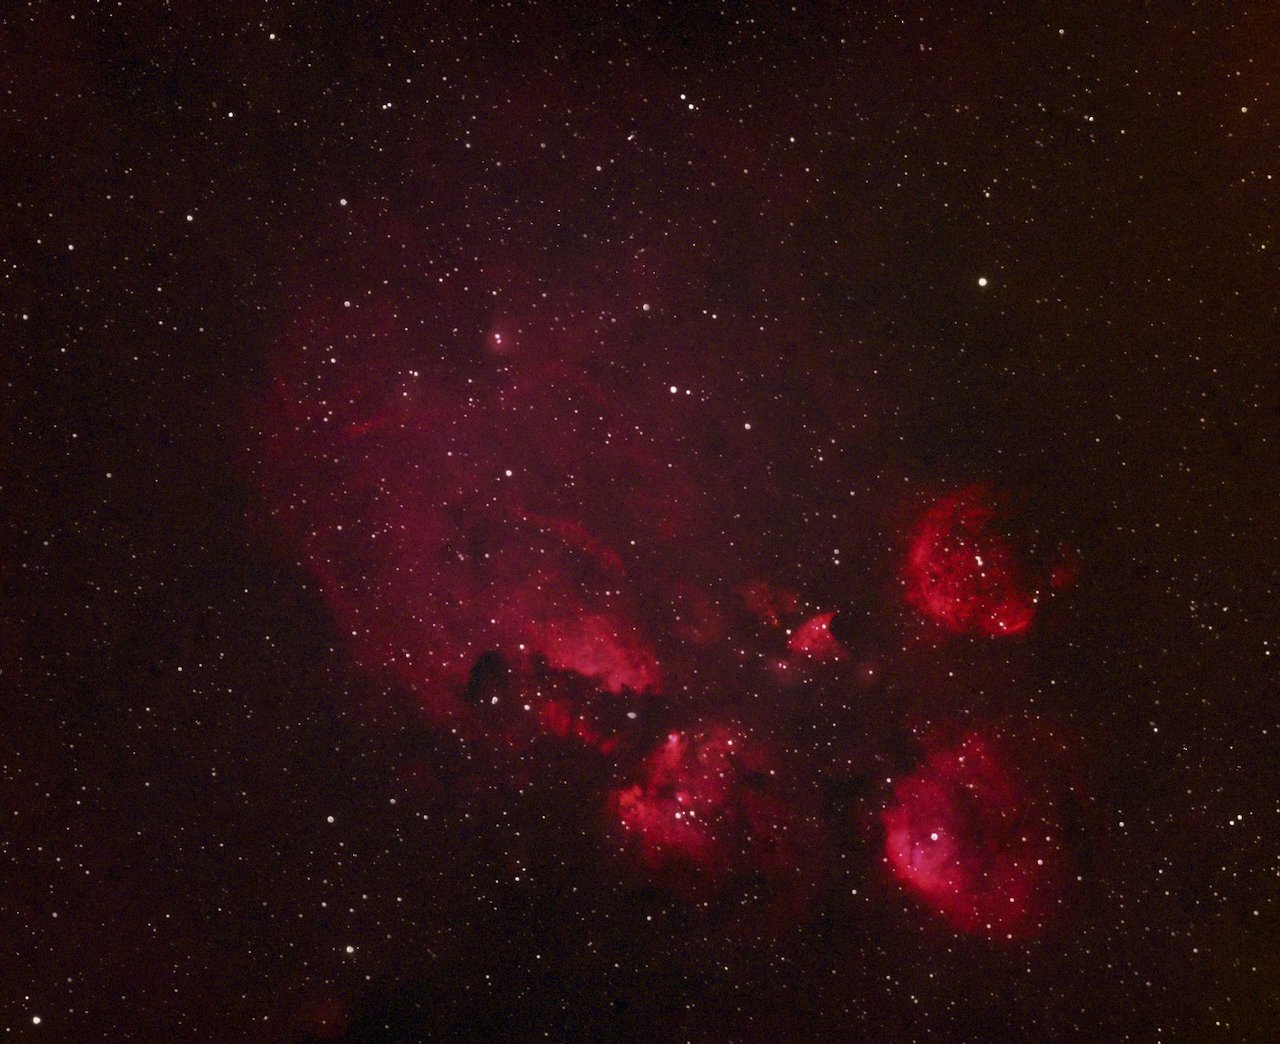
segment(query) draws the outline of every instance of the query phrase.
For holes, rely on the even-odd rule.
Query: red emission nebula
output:
[[[425,729],[448,725],[481,743],[512,744],[534,736],[606,766],[615,786],[590,797],[606,823],[602,840],[620,865],[689,898],[706,898],[734,882],[788,904],[835,862],[818,800],[823,770],[783,742],[787,716],[815,690],[844,703],[876,699],[853,681],[867,657],[847,645],[838,600],[769,578],[725,549],[750,543],[725,539],[726,518],[740,518],[756,473],[717,467],[687,392],[666,380],[637,382],[632,366],[644,357],[623,325],[601,319],[613,306],[552,285],[476,322],[454,296],[386,292],[306,308],[280,336],[271,392],[256,408],[261,441],[259,485],[271,516],[317,581],[351,656],[365,671],[415,700]],[[879,801],[885,858],[894,880],[944,928],[994,938],[1030,936],[1046,925],[1063,859],[1051,802],[1003,745],[976,732],[932,754]],[[985,485],[943,495],[919,515],[900,565],[907,608],[948,632],[1001,639],[1028,632],[1046,589],[1000,525],[999,495]],[[467,328],[481,329],[469,354],[422,350],[422,329]],[[612,293],[662,296],[649,274],[637,283],[623,264]],[[710,373],[699,395],[742,395],[728,375]],[[749,695],[766,709],[744,728],[735,709]]]
[[[736,726],[718,724],[691,732],[672,732],[640,765],[638,782],[615,791],[611,798],[624,847],[645,866],[676,887],[696,896],[714,888],[728,874],[745,871],[775,879],[798,873],[803,853],[799,847],[802,830],[793,804],[784,797],[777,773],[777,761],[767,747]]]
[[[944,497],[926,511],[913,532],[904,571],[909,601],[924,615],[953,632],[996,636],[1021,634],[1031,626],[1038,598],[1010,543],[998,532],[996,507],[990,490],[978,485]]]
[[[1052,911],[1061,874],[1061,836],[1046,788],[1030,783],[1022,764],[996,741],[972,732],[953,745],[932,751],[917,771],[895,785],[892,803],[882,811],[886,860],[893,875],[912,894],[958,930],[994,937],[1013,937],[1039,933]]]

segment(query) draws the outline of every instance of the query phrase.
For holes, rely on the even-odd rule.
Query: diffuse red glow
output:
[[[601,613],[587,613],[574,619],[549,621],[534,641],[553,666],[595,679],[608,691],[616,694],[628,689],[639,692],[656,689],[660,681],[660,670],[655,656],[632,629],[621,627],[616,619]]]
[[[674,731],[644,762],[641,781],[616,793],[614,800],[624,837],[645,864],[654,870],[677,862],[702,870],[721,870],[725,853],[716,840],[716,819],[724,813],[730,787],[731,757],[735,737],[723,729],[695,738]]]
[[[674,731],[642,761],[638,781],[614,792],[610,800],[623,850],[675,889],[698,895],[720,886],[730,876],[759,873],[776,880],[798,873],[802,856],[797,840],[804,828],[793,802],[786,797],[786,787],[770,749],[736,726],[716,724],[694,732]]]
[[[953,746],[933,751],[916,772],[896,784],[891,804],[881,813],[885,834],[885,857],[892,874],[910,894],[959,931],[993,937],[1027,936],[1042,930],[1053,907],[1060,876],[1061,842],[1051,799],[1042,786],[1032,782],[1016,759],[1001,744],[972,732]]]
[[[789,649],[793,652],[818,661],[836,661],[845,659],[847,654],[843,644],[830,632],[830,625],[836,616],[835,612],[826,612],[814,616],[807,620],[793,632],[789,641]]]
[[[1028,630],[1036,613],[1037,596],[1029,586],[1026,567],[997,526],[997,511],[991,490],[976,485],[940,499],[923,515],[912,535],[904,571],[908,601],[926,617],[954,632],[995,636],[1017,635]]]
[[[284,529],[294,535],[358,661],[416,693],[431,717],[451,717],[458,709],[455,693],[478,656],[492,649],[511,659],[540,654],[554,667],[593,679],[609,692],[657,690],[662,682],[657,653],[636,612],[621,547],[631,546],[647,524],[645,517],[615,510],[611,500],[583,505],[578,488],[625,490],[646,485],[644,477],[662,474],[646,442],[625,435],[637,426],[606,427],[621,407],[578,365],[557,356],[545,330],[525,331],[519,356],[472,379],[461,379],[444,365],[418,362],[394,302],[369,301],[361,309],[304,316],[283,340],[271,410],[264,411],[265,465],[260,479],[268,505]]]
[[[462,379],[442,365],[423,379],[393,306],[368,303],[358,323],[345,314],[304,324],[276,374],[276,400],[267,424],[263,492],[281,527],[294,536],[357,660],[415,693],[430,718],[474,723],[477,736],[521,750],[553,739],[626,765],[636,742],[631,700],[669,688],[657,650],[670,650],[679,682],[679,642],[704,655],[730,640],[745,661],[751,655],[733,628],[759,631],[757,644],[774,657],[774,679],[838,675],[801,665],[843,662],[850,653],[830,630],[837,611],[814,612],[797,592],[760,579],[737,583],[738,601],[673,569],[655,578],[637,567],[670,556],[697,528],[705,491],[677,427],[651,435],[636,411],[536,326],[495,319],[488,346],[503,365]],[[773,747],[742,726],[715,723],[671,732],[605,800],[620,846],[632,865],[683,894],[704,895],[735,879],[791,896],[821,862],[808,803],[798,800]],[[916,774],[900,782],[882,819],[889,868],[906,889],[958,931],[1004,937],[1031,934],[1044,923],[1059,862],[1051,811],[1000,746],[977,734],[930,756]],[[937,501],[912,531],[903,573],[909,603],[952,632],[994,636],[1022,634],[1035,618],[1038,597],[1027,562],[1004,533],[993,491],[976,485]],[[1066,559],[1044,586],[1068,583]]]

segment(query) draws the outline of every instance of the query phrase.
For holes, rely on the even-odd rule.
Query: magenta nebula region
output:
[[[742,728],[731,724],[715,724],[694,730],[672,732],[647,755],[639,767],[637,781],[614,791],[609,801],[622,850],[672,888],[694,897],[709,895],[733,878],[758,877],[770,882],[771,890],[786,902],[794,902],[815,858],[817,841],[781,777],[776,754]]]
[[[584,304],[580,289],[549,283],[544,294],[514,292],[480,324],[487,332],[472,354],[423,351],[422,332],[467,322],[458,300],[420,285],[306,307],[279,337],[271,391],[257,414],[264,445],[259,483],[268,509],[318,583],[352,657],[368,674],[413,697],[425,729],[444,725],[513,752],[545,739],[613,774],[613,787],[594,796],[620,863],[683,896],[707,897],[741,885],[775,915],[791,909],[828,863],[828,831],[810,798],[822,784],[779,740],[786,714],[773,709],[749,728],[736,724],[736,701],[762,689],[801,713],[815,684],[837,700],[866,707],[876,649],[852,653],[844,638],[861,641],[857,628],[836,630],[839,598],[769,574],[730,548],[753,545],[743,519],[743,487],[770,477],[714,463],[733,456],[729,437],[707,427],[695,405],[735,387],[727,372],[701,371],[697,393],[679,383],[635,380],[633,368],[643,368],[643,329],[615,323],[607,299]],[[976,734],[954,749],[934,753],[916,775],[899,783],[883,816],[889,864],[903,885],[957,930],[999,937],[1027,934],[1041,923],[1056,841],[1044,840],[1036,797],[997,748]],[[1036,608],[1020,558],[998,530],[995,493],[978,485],[939,500],[919,521],[902,564],[909,604],[954,632],[1013,635],[1029,627]],[[638,281],[624,263],[611,285],[618,296],[662,295],[651,274]],[[759,438],[762,425],[743,424],[735,439]],[[726,693],[723,678],[744,678]]]
[[[789,642],[789,648],[792,652],[820,661],[835,661],[845,659],[846,652],[843,646],[830,630],[830,626],[836,614],[831,611],[814,616],[807,620],[793,632]]]
[[[376,303],[304,317],[286,338],[267,424],[266,492],[274,515],[296,537],[360,663],[414,690],[431,713],[449,714],[456,689],[480,654],[492,649],[513,660],[540,655],[554,667],[591,677],[610,692],[656,690],[663,679],[658,655],[635,610],[635,592],[620,550],[642,541],[660,552],[686,530],[686,469],[670,475],[662,459],[681,459],[679,449],[645,434],[638,402],[634,413],[561,350],[576,334],[526,331],[521,354],[500,365],[452,368],[416,362],[415,342],[399,328],[395,304]]]
[[[1061,843],[1051,803],[1042,789],[1018,773],[1026,769],[999,743],[974,732],[950,747],[934,750],[915,773],[896,783],[891,804],[882,812],[886,859],[892,875],[911,895],[959,931],[993,937],[1017,937],[1037,934],[1043,929],[1055,899],[1054,889],[1060,879]]]
[[[1010,542],[998,531],[996,503],[989,488],[975,485],[940,499],[924,513],[913,533],[904,572],[909,602],[927,617],[953,632],[995,636],[1022,634],[1030,627],[1036,612],[1036,595],[1028,586],[1025,567]]]
[[[643,761],[641,781],[618,791],[614,798],[619,823],[626,841],[633,846],[640,859],[651,868],[678,865],[714,872],[722,871],[727,864],[727,853],[718,839],[723,819],[737,814],[735,788],[737,775],[753,762],[759,771],[763,764],[759,751],[751,746],[743,734],[721,725],[695,735],[674,731]]]

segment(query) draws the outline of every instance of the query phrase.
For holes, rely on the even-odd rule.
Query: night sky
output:
[[[1280,1030],[1280,278],[1280,15],[1263,4],[1001,3],[645,4],[13,3],[0,14],[0,533],[0,1028],[7,1039],[59,1041],[1275,1041]]]

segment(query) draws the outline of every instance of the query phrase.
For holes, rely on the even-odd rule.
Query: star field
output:
[[[11,950],[0,977],[0,1030],[12,1040],[1267,1041],[1280,1023],[1280,778],[1277,774],[1280,367],[1275,350],[1280,19],[1259,7],[1008,4],[619,5],[31,3],[0,13],[0,124],[10,160],[0,178],[0,681],[0,926]]]

